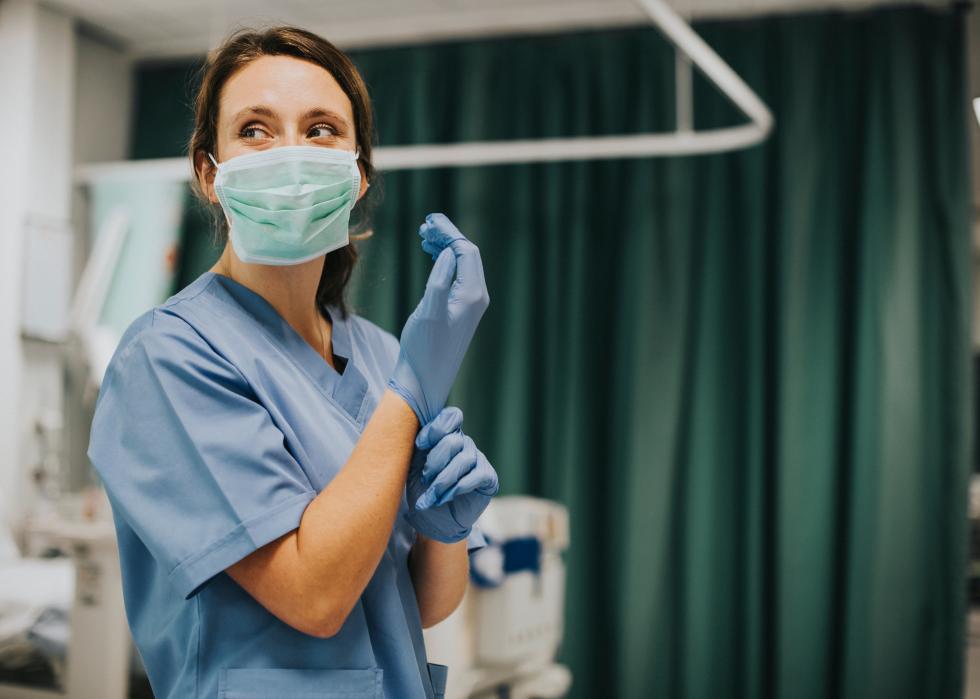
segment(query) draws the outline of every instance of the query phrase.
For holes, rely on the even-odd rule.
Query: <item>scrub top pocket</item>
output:
[[[225,668],[220,671],[218,690],[218,699],[383,699],[383,670],[379,668],[361,669],[297,669],[275,668]]]

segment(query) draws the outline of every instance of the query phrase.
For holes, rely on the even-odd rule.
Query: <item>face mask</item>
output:
[[[209,154],[217,169],[213,187],[230,224],[233,249],[243,262],[276,265],[298,264],[347,245],[349,216],[360,188],[360,173],[356,162],[359,155],[349,151],[312,146],[283,146],[234,157],[220,164]]]

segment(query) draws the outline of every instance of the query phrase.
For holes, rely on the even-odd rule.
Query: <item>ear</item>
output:
[[[218,203],[218,199],[214,191],[213,184],[216,173],[216,168],[208,157],[206,153],[202,151],[198,151],[195,155],[194,163],[195,167],[195,174],[201,190],[207,197],[211,203]]]

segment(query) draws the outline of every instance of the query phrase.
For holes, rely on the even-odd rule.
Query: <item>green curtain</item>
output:
[[[732,155],[389,172],[373,238],[365,243],[353,294],[356,310],[396,333],[421,294],[430,260],[418,250],[417,227],[427,212],[442,210],[481,246],[492,301],[453,392],[469,431],[499,470],[503,493],[529,493],[565,502],[571,514],[566,635],[560,657],[574,672],[573,697],[959,697],[962,685],[966,556],[966,492],[970,444],[970,253],[963,16],[952,10],[901,9],[699,24],[696,28],[772,107],[777,126],[767,144]],[[652,28],[628,29],[360,51],[354,54],[374,97],[383,144],[616,133],[673,128],[673,53]],[[694,86],[698,127],[732,124],[738,116],[707,84]]]

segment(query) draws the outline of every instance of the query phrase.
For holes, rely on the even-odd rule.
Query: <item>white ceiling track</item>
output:
[[[759,97],[664,0],[636,0],[675,48],[676,131],[607,136],[473,142],[379,147],[374,151],[375,166],[381,171],[598,159],[682,156],[725,152],[753,146],[765,140],[773,126],[773,115]],[[82,165],[76,169],[76,180],[84,184],[106,179],[189,180],[191,175],[188,159],[182,157],[151,160],[128,161]],[[700,70],[749,120],[749,124],[699,131],[693,129],[693,106],[692,65]]]

